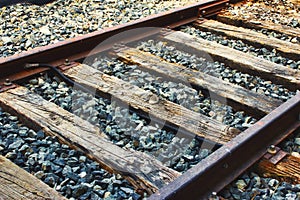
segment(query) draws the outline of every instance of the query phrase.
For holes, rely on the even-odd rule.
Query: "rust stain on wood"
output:
[[[300,158],[290,155],[289,155],[274,165],[270,160],[264,158],[259,161],[257,165],[257,168],[260,174],[264,175],[266,177],[270,177],[277,178],[283,181],[289,182],[293,184],[300,184]]]

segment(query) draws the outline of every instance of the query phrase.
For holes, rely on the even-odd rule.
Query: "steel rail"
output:
[[[289,135],[295,131],[299,131],[300,127],[300,93],[297,93],[295,96],[277,108],[252,126],[224,145],[209,156],[168,185],[162,188],[156,193],[149,198],[149,200],[168,199],[176,200],[189,199],[193,200],[198,199],[208,199],[213,192],[218,192],[261,158],[266,152],[269,146],[278,144]]]
[[[24,70],[24,65],[27,63],[46,63],[57,66],[63,64],[66,59],[73,60],[78,60],[83,58],[90,54],[91,49],[95,54],[110,49],[114,45],[111,41],[101,45],[101,47],[95,49],[96,46],[107,39],[117,34],[130,30],[135,30],[126,35],[120,36],[119,41],[113,41],[116,42],[123,42],[125,43],[135,41],[157,33],[159,29],[153,30],[153,27],[162,28],[164,27],[173,28],[195,21],[200,16],[199,9],[204,8],[209,13],[213,13],[217,14],[220,10],[226,6],[229,0],[204,0],[204,1],[169,11],[153,15],[147,17],[123,24],[97,31],[60,42],[42,47],[38,47],[26,52],[25,52],[4,58],[0,58],[0,85],[8,78],[13,81],[44,71],[45,69]],[[144,28],[142,29],[136,30],[139,28]]]

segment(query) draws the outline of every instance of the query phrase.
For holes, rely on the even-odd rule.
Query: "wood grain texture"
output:
[[[220,14],[217,16],[217,20],[224,23],[240,27],[258,29],[264,29],[287,35],[293,37],[298,38],[299,42],[300,40],[300,29],[293,28],[285,25],[276,24],[272,22],[268,21],[264,21],[253,18],[254,19],[246,19],[236,16],[232,16],[224,14]]]
[[[215,120],[185,108],[179,105],[163,99],[161,99],[150,91],[146,91],[136,86],[130,84],[113,76],[107,75],[93,68],[86,65],[79,65],[63,72],[66,75],[78,83],[97,89],[101,93],[105,95],[109,95],[113,98],[121,101],[137,110],[150,114],[151,118],[160,121],[160,122],[172,124],[182,129],[223,145],[238,133],[237,129],[231,128]]]
[[[61,200],[66,199],[53,189],[44,183],[34,176],[30,174],[13,163],[4,157],[0,155],[0,199],[19,200],[37,199],[42,200],[49,199],[57,200]]]
[[[269,160],[265,159],[264,158],[260,160],[257,166],[259,173],[263,175],[265,177],[269,177],[278,178],[282,181],[288,182],[294,184],[300,184],[300,158],[290,155],[287,156],[287,157],[280,161],[276,164],[271,163]]]
[[[197,21],[193,24],[198,28],[204,31],[208,31],[223,35],[227,37],[236,39],[241,40],[254,46],[261,47],[265,47],[270,49],[274,49],[278,52],[287,57],[296,60],[300,60],[300,45],[285,41],[272,37],[266,35],[262,33],[257,32],[253,30],[247,29],[242,27],[238,27],[226,24],[213,20],[206,20],[202,22]]]
[[[19,116],[27,122],[27,124],[42,128],[47,134],[57,136],[62,142],[67,144],[76,149],[81,151],[91,158],[99,162],[103,168],[113,173],[118,173],[129,180],[136,188],[144,190],[151,194],[164,185],[169,183],[181,174],[162,165],[163,164],[152,157],[144,153],[132,150],[125,150],[115,145],[103,137],[103,135],[98,128],[52,103],[45,100],[43,98],[23,87],[17,87],[17,88],[9,90],[0,94],[0,106]]]
[[[149,53],[140,51],[136,49],[132,48],[128,48],[117,53],[117,56],[125,62],[137,64],[142,69],[148,71],[153,74],[157,74],[171,80],[175,80],[180,82],[184,84],[191,85],[198,88],[202,88],[227,100],[226,103],[232,106],[237,110],[247,110],[252,116],[261,117],[266,114],[270,112],[280,105],[282,102],[254,92],[248,90],[244,88],[234,84],[224,81],[220,79],[203,73],[198,71],[189,69],[181,65],[167,62],[159,57],[153,55]]]
[[[273,81],[275,83],[283,85],[290,90],[295,91],[300,88],[300,72],[289,68],[266,60],[261,58],[256,57],[222,45],[215,42],[208,41],[185,33],[176,31],[166,35],[162,39],[170,44],[175,46],[179,49],[183,49],[187,52],[198,55],[200,51],[204,55],[209,55],[213,59],[224,63],[232,68],[236,69],[242,72],[247,73],[264,78],[264,79]]]

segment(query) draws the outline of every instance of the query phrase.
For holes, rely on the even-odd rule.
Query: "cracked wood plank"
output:
[[[34,176],[30,174],[9,160],[4,157],[0,155],[0,199],[15,199],[19,200],[36,199],[42,200],[47,199],[62,200],[66,199],[53,189],[44,183]]]
[[[193,87],[200,88],[207,90],[211,93],[216,94],[221,97],[226,99],[226,103],[232,106],[237,110],[247,110],[252,116],[261,117],[266,114],[270,112],[280,105],[282,102],[278,100],[253,92],[242,87],[222,80],[220,79],[198,71],[189,69],[181,65],[174,63],[170,63],[150,53],[141,51],[134,48],[127,48],[116,53],[118,58],[128,63],[135,64],[139,65],[140,68],[149,72],[153,74],[157,74],[171,80],[175,80],[187,85],[192,85]]]
[[[264,21],[253,18],[249,19],[245,19],[241,17],[237,16],[231,16],[224,13],[225,14],[221,14],[217,15],[217,20],[224,23],[240,27],[258,29],[256,30],[265,29],[271,31],[272,31],[290,36],[294,38],[298,38],[298,44],[300,44],[300,29],[293,28],[289,26],[278,24],[268,21]]]
[[[208,41],[185,33],[176,31],[177,32],[172,32],[163,37],[162,39],[170,44],[175,46],[179,49],[183,49],[187,52],[192,54],[199,55],[199,52],[205,55],[209,55],[213,59],[224,63],[232,68],[236,69],[242,72],[247,73],[264,78],[264,79],[273,81],[275,83],[282,85],[291,90],[295,91],[300,88],[300,72],[296,70],[271,62],[261,58],[256,57],[222,45],[215,42]]]
[[[247,29],[242,27],[238,27],[226,24],[213,20],[207,20],[203,21],[196,21],[193,25],[201,30],[212,32],[223,35],[227,37],[241,40],[254,46],[261,47],[265,47],[269,49],[274,49],[278,52],[287,57],[294,60],[300,60],[300,45],[278,39],[273,37],[267,36],[265,34],[257,32],[253,30]]]
[[[138,189],[146,191],[150,194],[154,193],[157,189],[171,182],[181,174],[162,165],[163,164],[150,156],[144,153],[132,150],[126,150],[115,145],[106,139],[97,127],[90,124],[84,120],[74,115],[54,104],[45,100],[40,96],[32,92],[22,86],[0,93],[0,106],[9,111],[17,115],[29,126],[41,128],[49,135],[57,136],[62,142],[67,144],[76,149],[81,151],[91,158],[99,162],[103,168],[111,172],[120,174],[130,182],[134,186]]]
[[[192,111],[177,104],[160,98],[156,95],[149,91],[146,91],[136,86],[130,84],[113,76],[107,75],[93,68],[83,64],[81,64],[64,71],[64,74],[78,83],[96,89],[102,95],[108,95],[115,99],[121,100],[121,101],[138,111],[141,111],[150,115],[151,120],[155,120],[159,122],[170,124],[188,132],[195,134],[220,144],[224,144],[240,132],[237,129],[229,127],[216,120]]]

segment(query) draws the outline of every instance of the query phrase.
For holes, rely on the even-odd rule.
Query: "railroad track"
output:
[[[219,34],[227,38],[239,39],[246,43],[268,49],[274,49],[293,63],[299,63],[300,47],[299,41],[289,42],[269,37],[259,32],[246,28],[260,29],[264,28],[280,33],[282,29],[263,22],[255,22],[231,17],[223,13],[212,19],[207,18],[214,16],[227,6],[229,1],[207,1],[182,8],[166,13],[156,15],[68,40],[52,45],[37,48],[27,52],[0,59],[0,81],[1,85],[0,104],[3,109],[14,115],[27,126],[37,131],[41,129],[48,135],[56,137],[61,142],[81,152],[89,158],[99,163],[101,167],[111,173],[119,174],[129,182],[138,194],[145,195],[151,199],[206,199],[213,196],[247,169],[255,164],[263,172],[299,184],[299,157],[286,153],[275,146],[290,135],[299,131],[299,93],[300,77],[299,70],[273,62],[215,42],[206,40],[197,36],[197,31],[207,31]],[[130,114],[134,113],[151,125],[175,133],[179,141],[175,143],[177,150],[165,145],[164,150],[180,155],[171,151],[181,150],[181,139],[191,141],[195,138],[204,146],[214,152],[187,171],[180,169],[178,164],[173,168],[166,166],[169,160],[165,161],[162,155],[164,151],[156,150],[157,154],[138,149],[142,139],[129,136],[134,148],[128,148],[115,141],[93,122],[84,119],[52,102],[47,100],[38,87],[39,73],[52,73],[67,83],[73,85],[74,90],[78,89],[97,98],[105,98],[119,106],[127,107]],[[182,105],[158,90],[149,90],[136,84],[134,76],[130,79],[130,73],[147,73],[147,81],[154,82],[170,81],[188,88],[192,88],[203,98],[209,97],[212,102],[218,101],[231,107],[234,112],[242,111],[251,118],[257,119],[257,123],[249,123],[244,126],[234,126],[234,124],[224,124],[216,117],[213,109],[206,115],[190,105]],[[245,73],[251,76],[258,76],[293,95],[289,100],[263,92],[257,92],[247,85],[239,84],[241,80],[224,80],[213,73],[204,73],[204,68],[191,67],[189,61],[182,59],[177,55],[168,59],[159,54],[159,50],[155,49],[151,44],[158,44],[159,48],[169,48],[172,52],[180,51],[185,52],[191,59],[202,57],[207,61],[222,63],[238,73]],[[58,193],[2,156],[1,157],[1,193],[6,198],[51,198],[64,199]],[[114,61],[123,66],[133,66],[139,71],[127,70],[128,77],[107,70]],[[298,29],[288,28],[283,33],[299,40]],[[37,82],[28,87],[28,79],[34,77]],[[137,135],[142,133],[138,125],[131,135]],[[104,66],[103,55],[108,61]],[[51,66],[58,67],[54,71]]]

